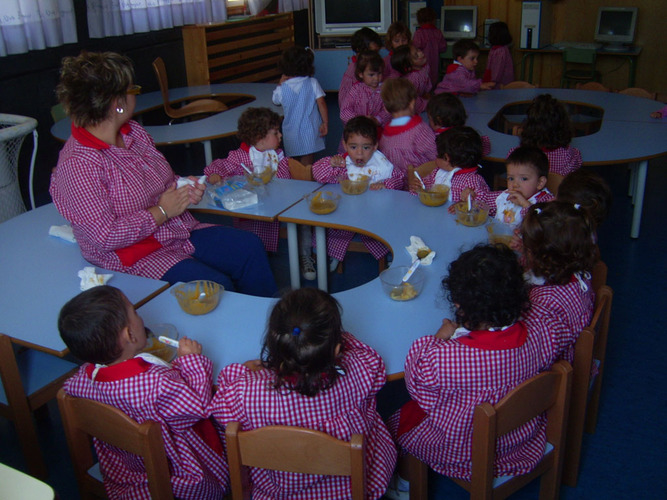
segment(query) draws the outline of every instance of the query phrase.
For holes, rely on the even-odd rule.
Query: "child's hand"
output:
[[[211,184],[216,184],[222,181],[222,177],[218,174],[215,174],[215,173],[208,176],[207,181]]]
[[[483,90],[489,90],[495,87],[495,82],[485,82],[481,84],[480,89]]]
[[[197,341],[184,337],[179,342],[179,346],[177,352],[177,356],[183,356],[191,354],[202,354],[202,347]]]
[[[477,196],[475,190],[471,188],[464,188],[461,193],[461,200],[467,200],[469,195],[473,201]]]
[[[328,132],[328,124],[323,122],[320,126],[319,129],[319,135],[322,137],[326,136]]]
[[[650,115],[651,118],[659,119],[662,118],[662,113],[659,111],[654,111],[656,112],[652,112]]]
[[[193,176],[189,176],[188,178],[195,181],[194,185],[188,185],[188,190],[190,201],[190,203],[195,205],[200,202],[206,189],[206,184],[198,182],[198,178]]]
[[[456,213],[456,209],[455,208],[456,202],[452,202],[449,206],[447,210],[449,214],[454,214]]]
[[[331,157],[330,163],[332,167],[336,167],[340,168],[341,167],[345,167],[345,162],[344,158],[340,155],[335,155]]]
[[[531,205],[521,193],[513,190],[509,190],[508,200],[515,204],[525,208]]]
[[[370,185],[370,189],[373,190],[380,190],[385,188],[384,182],[380,181]]]
[[[417,176],[412,176],[409,182],[409,191],[417,193],[421,190],[421,184],[417,178],[415,177]]]
[[[523,242],[519,227],[513,231],[514,233],[510,241],[509,247],[516,252],[523,253]]]
[[[263,367],[262,361],[258,359],[253,359],[255,360],[249,360],[243,363],[244,368],[245,367],[251,371],[257,371],[262,369]]]
[[[440,339],[447,340],[451,338],[458,325],[449,319],[445,318],[442,322],[442,324],[438,331],[436,332],[435,337]]]

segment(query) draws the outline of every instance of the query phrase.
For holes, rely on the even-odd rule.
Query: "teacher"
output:
[[[59,212],[70,222],[85,260],[106,269],[173,282],[203,279],[215,281],[227,289],[258,296],[272,296],[277,290],[262,243],[254,234],[228,227],[199,223],[186,209],[190,203],[197,204],[201,199],[206,186],[195,183],[176,188],[178,178],[147,132],[131,118],[141,88],[135,84],[132,63],[127,57],[112,52],[90,53],[84,51],[78,57],[64,57],[56,91],[58,99],[72,121],[72,133],[60,153],[57,166],[51,177],[50,193]]]

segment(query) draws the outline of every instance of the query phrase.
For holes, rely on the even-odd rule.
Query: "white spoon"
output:
[[[418,172],[415,169],[414,174],[419,181],[424,191],[428,191],[427,190],[423,181]]]

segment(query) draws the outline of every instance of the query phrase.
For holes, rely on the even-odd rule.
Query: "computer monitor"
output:
[[[441,9],[441,29],[446,39],[455,40],[466,38],[471,39],[476,39],[477,21],[477,6],[443,6]]]
[[[626,46],[634,41],[638,12],[638,7],[599,7],[594,40],[598,42],[608,43],[607,50],[624,50]]]

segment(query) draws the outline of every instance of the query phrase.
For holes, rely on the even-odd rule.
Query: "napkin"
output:
[[[247,206],[253,205],[258,203],[258,197],[256,193],[243,189],[238,189],[225,194],[221,197],[221,201],[224,208],[228,210],[234,210],[246,207]]]
[[[191,179],[184,177],[179,177],[177,180],[177,184],[176,188],[178,189],[186,185],[193,185],[194,187],[195,182]],[[199,176],[197,182],[200,184],[205,184],[206,180],[206,175]]]
[[[76,244],[76,239],[73,233],[72,227],[66,224],[58,226],[55,225],[51,226],[48,234]]]
[[[429,248],[423,241],[420,237],[414,236],[410,236],[410,245],[406,247],[406,249],[410,255],[413,262],[418,259],[417,252],[421,249],[428,249],[430,250],[429,254],[425,257],[421,259],[421,264],[422,266],[431,264],[436,254],[435,251],[429,249]]]
[[[83,291],[87,290],[96,286],[103,285],[109,281],[113,275],[111,274],[95,274],[95,267],[85,267],[78,272],[78,277],[81,279],[80,288]]]

